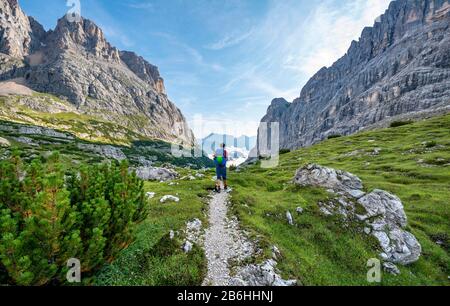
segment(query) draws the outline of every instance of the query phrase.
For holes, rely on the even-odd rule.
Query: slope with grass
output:
[[[136,240],[128,249],[124,250],[114,262],[106,267],[90,281],[96,285],[159,285],[173,286],[178,285],[188,286],[201,285],[206,273],[206,259],[203,251],[200,246],[194,245],[193,250],[187,254],[183,252],[182,247],[185,236],[183,232],[186,227],[186,223],[194,219],[198,219],[202,221],[204,227],[208,226],[205,214],[207,204],[208,188],[213,184],[211,181],[212,173],[207,172],[204,178],[193,180],[180,179],[175,182],[167,183],[149,182],[145,183],[145,191],[156,193],[155,197],[149,200],[149,211],[148,218],[141,224],[136,227]],[[160,199],[165,195],[173,195],[181,198],[179,203],[172,202],[161,203]],[[184,176],[193,174],[192,171],[183,169],[180,174]],[[176,232],[175,239],[170,239],[170,231]]]
[[[450,257],[450,115],[414,123],[405,122],[398,127],[362,133],[353,136],[333,138],[314,146],[281,155],[279,167],[264,170],[257,164],[230,175],[230,181],[234,185],[233,208],[244,226],[258,236],[269,257],[271,245],[277,245],[284,256],[278,265],[286,277],[298,279],[303,285],[367,285],[367,261],[371,258],[377,258],[380,252],[378,242],[364,234],[355,223],[344,229],[339,218],[322,216],[316,203],[332,196],[323,189],[296,187],[292,182],[295,172],[299,167],[312,163],[348,171],[357,175],[362,179],[366,190],[383,189],[400,197],[403,202],[408,219],[408,228],[419,240],[423,248],[422,258],[408,267],[401,267],[401,276],[383,274],[382,285],[449,285]],[[294,215],[295,226],[290,226],[286,219],[286,211],[290,211]],[[303,207],[304,213],[295,215],[296,207]]]

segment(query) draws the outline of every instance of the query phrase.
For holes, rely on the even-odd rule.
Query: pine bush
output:
[[[11,159],[0,161],[0,280],[15,285],[45,285],[51,283],[64,283],[67,270],[66,263],[72,257],[80,260],[83,273],[92,273],[106,262],[111,260],[132,241],[132,225],[144,219],[147,213],[142,181],[137,178],[135,174],[129,172],[127,162],[91,166],[83,165],[79,169],[65,170],[57,152],[43,162],[37,159],[28,164],[23,163],[17,151],[12,154]]]

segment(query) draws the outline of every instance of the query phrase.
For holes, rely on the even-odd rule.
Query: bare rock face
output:
[[[157,68],[132,52],[120,51],[109,43],[105,38],[103,32],[94,22],[82,18],[78,21],[71,22],[65,16],[59,20],[55,29],[47,32],[43,28],[37,21],[25,15],[15,0],[0,0],[0,80],[23,78],[29,88],[38,92],[49,93],[67,100],[73,104],[79,112],[117,123],[143,136],[191,146],[195,143],[194,136],[181,112],[168,98],[165,92],[164,83]]]
[[[0,5],[0,52],[19,58],[30,54],[34,48],[38,47],[39,41],[38,42],[39,36],[43,32],[36,32],[37,38],[33,33],[32,26],[37,29],[34,20],[30,20],[23,12],[19,6],[17,0],[1,0]]]
[[[302,90],[299,98],[290,103],[283,99],[275,99],[261,122],[280,122],[280,146],[285,149],[295,149],[319,142],[331,135],[348,135],[366,128],[385,126],[397,119],[417,118],[450,112],[450,3],[445,0],[396,0],[391,3],[388,9],[373,26],[364,29],[358,42],[354,41],[346,54],[329,68],[323,68],[312,77]]]
[[[420,257],[422,250],[420,244],[414,235],[405,230],[407,223],[407,219],[402,202],[398,197],[382,190],[374,190],[366,195],[362,189],[362,181],[356,176],[350,173],[323,167],[316,165],[310,165],[298,170],[293,182],[301,186],[309,186],[335,190],[339,196],[337,200],[329,201],[326,203],[319,203],[321,212],[326,215],[339,215],[347,220],[354,219],[363,222],[364,232],[372,235],[378,240],[383,251],[379,256],[384,260],[393,264],[407,265],[416,262]],[[363,212],[357,209],[357,205],[361,206]]]

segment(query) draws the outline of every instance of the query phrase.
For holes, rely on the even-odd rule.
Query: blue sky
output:
[[[290,101],[299,96],[301,88],[314,73],[324,66],[329,66],[346,52],[352,40],[357,40],[364,26],[371,26],[376,18],[386,10],[390,0],[328,0],[320,1],[298,0],[81,0],[81,13],[102,27],[108,40],[120,49],[134,51],[158,67],[164,79],[169,97],[187,117],[197,137],[202,137],[212,132],[251,136],[256,134],[257,125],[273,98],[283,97]],[[33,16],[48,29],[54,28],[57,19],[67,12],[66,0],[19,0],[26,14]]]

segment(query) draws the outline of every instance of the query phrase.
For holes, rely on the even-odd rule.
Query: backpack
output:
[[[227,158],[227,151],[223,149],[221,153],[219,149],[216,153],[215,161],[217,166],[223,167],[226,166]]]

